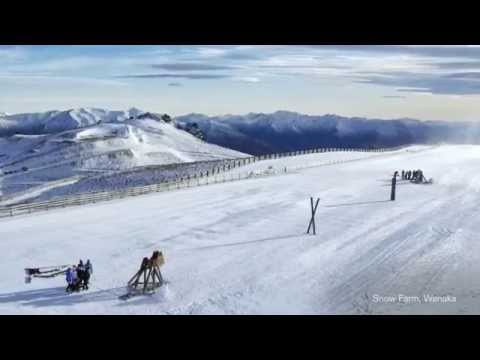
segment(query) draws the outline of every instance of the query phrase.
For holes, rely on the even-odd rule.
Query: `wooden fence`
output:
[[[397,150],[403,147],[396,147],[394,148],[368,149],[334,148],[327,148],[313,149],[256,156],[234,159],[228,159],[219,163],[212,163],[212,167],[208,170],[204,170],[198,173],[178,178],[174,180],[146,186],[135,187],[119,190],[100,192],[91,192],[73,196],[54,199],[48,201],[22,204],[0,207],[0,218],[31,213],[38,211],[43,211],[70,206],[88,204],[141,195],[156,192],[170,191],[179,189],[235,181],[251,178],[276,175],[310,167],[311,165],[298,166],[268,171],[261,173],[248,172],[240,173],[229,172],[236,168],[260,161],[325,152],[360,152],[383,153]],[[339,163],[362,160],[358,159],[338,161],[332,161],[325,163],[314,165],[315,166],[326,166]]]

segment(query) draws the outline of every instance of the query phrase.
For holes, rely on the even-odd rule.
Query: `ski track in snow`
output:
[[[154,194],[10,218],[0,219],[0,313],[5,314],[350,314],[480,313],[480,246],[475,239],[479,229],[478,196],[475,174],[480,170],[480,146],[420,146],[375,156],[358,153],[329,153],[328,161],[360,160],[325,166],[327,154],[313,154],[258,162],[232,171],[264,172],[270,169],[299,168],[286,176],[270,176]],[[65,296],[63,278],[35,279],[28,285],[23,283],[23,268],[77,262],[79,258],[92,260],[94,269],[91,290]],[[136,271],[143,257],[150,256],[154,249],[163,250],[166,260],[162,273],[169,283],[152,296],[136,297],[123,301],[117,298],[125,293],[125,284]],[[389,179],[395,170],[419,168],[435,180],[434,185],[417,185],[399,181],[396,202],[389,202]],[[381,303],[372,301],[375,295],[394,296],[400,294],[411,296],[436,295],[453,295],[458,300],[454,303]],[[321,198],[316,217],[317,236],[305,234],[309,219],[309,196]],[[456,168],[454,181],[448,180],[448,169]]]

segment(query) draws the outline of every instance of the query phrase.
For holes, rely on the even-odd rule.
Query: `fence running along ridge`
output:
[[[266,171],[262,173],[256,173],[250,172],[234,174],[228,172],[235,168],[261,161],[316,153],[331,152],[364,152],[381,153],[399,150],[405,146],[390,148],[366,149],[344,148],[323,148],[313,149],[240,158],[220,160],[221,164],[204,171],[183,177],[179,177],[172,181],[168,181],[146,186],[131,187],[126,189],[98,192],[91,192],[54,199],[48,201],[22,204],[0,207],[0,218],[23,214],[27,214],[39,211],[47,211],[51,209],[60,208],[71,206],[88,204],[157,192],[169,191],[179,189],[234,181],[265,176],[269,176],[281,173],[288,173],[287,169]],[[363,160],[366,158],[336,161],[309,166],[304,166],[290,167],[288,171],[302,169],[312,167],[334,165],[332,164]]]

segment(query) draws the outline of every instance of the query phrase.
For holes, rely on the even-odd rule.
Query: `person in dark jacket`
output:
[[[401,175],[401,179],[404,180],[405,180],[405,172],[406,171],[402,170]]]
[[[86,265],[85,263],[84,280],[83,278],[84,289],[88,290],[88,286],[90,277],[93,272],[93,269],[90,260],[87,260]]]
[[[77,272],[79,281],[78,288],[84,288],[85,286],[85,276],[86,270],[85,272],[85,267],[82,260],[80,260],[78,265],[77,268]]]
[[[91,276],[93,272],[93,268],[91,263],[89,259],[88,259],[85,265],[86,270]]]

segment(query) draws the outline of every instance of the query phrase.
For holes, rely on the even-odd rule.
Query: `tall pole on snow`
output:
[[[398,174],[398,173],[396,170],[392,178],[391,187],[391,194],[390,199],[391,201],[395,201],[396,191],[396,178]]]

